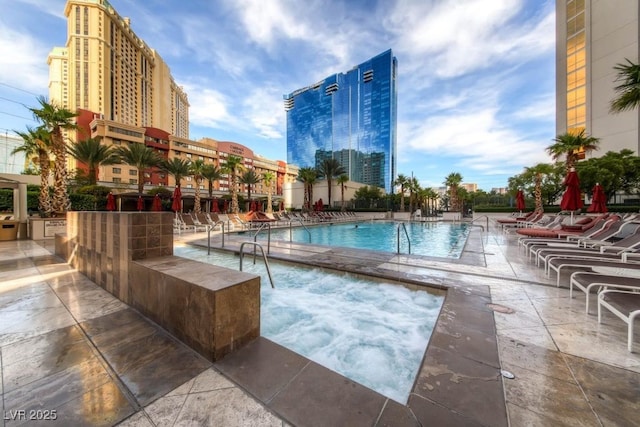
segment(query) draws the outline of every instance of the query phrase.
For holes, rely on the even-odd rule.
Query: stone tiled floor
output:
[[[285,425],[419,425],[506,425],[505,413],[511,425],[637,425],[640,393],[640,344],[636,344],[636,353],[626,352],[626,325],[611,315],[598,325],[594,311],[586,315],[582,293],[569,300],[567,288],[558,288],[524,257],[515,244],[516,238],[493,227],[471,244],[461,262],[449,263],[434,259],[375,254],[277,243],[271,248],[274,257],[357,271],[417,284],[426,283],[451,290],[407,406],[395,403],[263,338],[213,365],[51,255],[50,245],[28,241],[0,242],[0,381],[2,426],[26,424],[19,410],[56,410],[58,425]],[[202,233],[181,235],[178,244],[189,242],[202,244]],[[516,374],[511,380],[495,376],[500,367]],[[503,310],[492,312],[487,309],[489,301]],[[230,239],[226,245],[231,250],[238,242]],[[485,323],[485,312],[493,316],[494,321]],[[487,388],[487,380],[499,386]]]

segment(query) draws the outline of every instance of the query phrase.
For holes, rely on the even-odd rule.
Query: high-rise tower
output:
[[[628,59],[635,63],[639,61],[640,13],[638,0],[557,0],[556,5],[556,133],[561,134],[567,132],[576,132],[584,129],[588,135],[600,138],[600,149],[590,155],[597,157],[609,151],[633,150],[637,155],[640,151],[639,111],[635,110],[614,114],[609,111],[611,100],[616,97],[614,90],[617,74],[614,67]]]
[[[175,83],[168,67],[157,52],[151,48],[132,31],[129,18],[122,18],[106,0],[68,0],[64,12],[67,19],[67,46],[54,48],[48,58],[50,73],[49,98],[60,105],[73,111],[85,109],[102,115],[105,119],[132,126],[157,128],[181,138],[189,138],[189,105],[186,93]]]
[[[287,162],[302,167],[317,167],[324,158],[336,158],[346,170],[350,180],[382,188],[393,193],[393,183],[396,173],[396,151],[397,93],[396,89],[397,61],[389,49],[348,71],[330,76],[319,82],[284,96],[285,109],[287,113]]]

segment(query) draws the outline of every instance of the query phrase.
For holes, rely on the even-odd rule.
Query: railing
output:
[[[222,243],[221,247],[224,247],[224,222],[222,221],[217,221],[212,225],[208,225],[207,228],[207,240],[208,254],[210,254],[211,244],[210,237],[211,239],[211,231],[216,225],[220,224],[221,226]]]
[[[267,243],[267,253],[270,253],[270,248],[271,228],[271,223],[269,222],[263,222],[257,230],[253,237],[253,241],[255,242],[257,241],[257,237],[260,232],[266,226],[268,230]],[[254,250],[255,252],[255,247]]]
[[[309,243],[311,243],[311,234],[309,230],[301,219],[296,219],[304,229],[307,232],[309,240]],[[290,238],[290,242],[292,242],[292,224],[294,220],[290,220],[289,223]]]
[[[246,241],[241,243],[239,253],[239,270],[243,272],[243,266],[244,246],[247,244],[254,246],[254,265],[255,263],[255,251],[256,247],[260,249],[262,254],[265,265],[270,282],[272,288],[275,288],[268,261],[265,253],[262,246],[256,242]]]
[[[484,215],[473,219],[470,224],[473,225],[481,227],[483,232],[489,228],[489,220],[488,216]],[[483,217],[486,221],[486,228],[481,225],[475,224],[473,223],[477,220],[482,219]]]
[[[401,223],[397,228],[397,253],[400,254],[400,226],[403,229],[408,242],[408,253],[411,254],[411,242],[408,233],[406,229],[405,223]]]

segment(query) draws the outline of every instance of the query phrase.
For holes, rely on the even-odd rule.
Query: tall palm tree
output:
[[[183,178],[189,176],[190,161],[185,159],[174,157],[175,158],[167,159],[163,160],[159,166],[160,170],[174,177],[176,187],[181,187],[181,182]]]
[[[39,203],[38,209],[42,217],[47,217],[51,215],[52,210],[49,189],[49,178],[51,170],[50,147],[51,149],[51,135],[44,127],[32,128],[27,127],[27,132],[16,132],[23,140],[23,144],[15,148],[11,153],[12,155],[22,151],[27,158],[35,157],[34,163],[38,164],[40,171],[40,190],[38,199]]]
[[[328,201],[328,205],[331,206],[332,184],[332,179],[346,173],[346,170],[338,160],[333,158],[325,158],[319,165],[317,171],[319,177],[326,179],[327,183]]]
[[[346,209],[344,197],[345,189],[345,185],[349,180],[349,176],[345,174],[343,174],[339,176],[338,175],[337,180],[338,184],[340,184],[341,190],[341,210],[342,212],[346,211]]]
[[[614,88],[618,96],[610,102],[610,112],[616,113],[637,108],[640,104],[640,65],[633,62],[626,58],[627,64],[616,64],[613,69],[617,71],[616,81],[621,83]]]
[[[37,97],[41,108],[29,108],[35,118],[40,121],[43,125],[51,134],[51,150],[55,158],[54,169],[54,193],[52,203],[52,209],[54,213],[62,214],[69,210],[71,205],[68,193],[68,176],[66,156],[67,150],[62,131],[77,129],[74,119],[78,114],[49,102],[43,97]]]
[[[261,182],[262,178],[252,169],[247,169],[241,176],[239,180],[240,183],[246,185],[247,191],[247,203],[251,203],[251,192],[254,185]]]
[[[428,200],[428,215],[433,215],[434,211],[437,206],[436,202],[439,197],[439,196],[438,192],[437,192],[431,188],[428,188],[424,191],[426,191],[426,196]]]
[[[216,165],[212,164],[206,164],[203,169],[202,174],[203,174],[203,178],[207,180],[208,184],[208,194],[211,199],[213,196],[213,192],[214,182],[220,180],[222,176],[220,169]]]
[[[119,160],[114,147],[101,144],[101,137],[97,137],[71,143],[67,151],[78,161],[88,166],[88,175],[89,185],[96,185],[97,181],[98,169],[101,165],[110,165],[117,164]]]
[[[129,145],[117,147],[116,152],[120,159],[120,162],[136,168],[138,171],[138,176],[137,185],[139,194],[142,195],[144,188],[144,171],[162,164],[162,160],[156,151],[146,146],[142,143],[130,143]]]
[[[311,203],[313,196],[313,186],[316,182],[317,178],[317,170],[314,168],[308,167],[304,167],[299,169],[297,179],[304,183],[304,195],[303,210],[311,210]]]
[[[271,171],[267,171],[262,174],[262,181],[267,191],[267,206],[266,213],[273,213],[272,204],[272,185],[275,180],[275,176]]]
[[[416,193],[421,189],[419,182],[417,178],[412,176],[412,177],[408,179],[407,188],[409,191],[409,211],[412,212],[414,211],[415,197]]]
[[[565,162],[567,171],[574,167],[580,153],[584,152],[585,154],[598,149],[599,139],[591,136],[586,136],[584,128],[576,134],[569,132],[559,135],[552,140],[556,142],[545,149],[552,157],[554,161],[559,159],[563,156],[565,156]]]
[[[399,174],[393,183],[396,186],[400,186],[400,197],[401,195],[400,204],[400,210],[404,212],[405,208],[404,201],[404,197],[405,189],[408,184],[408,177],[402,174]]]
[[[195,183],[195,191],[194,206],[194,210],[196,214],[200,214],[202,211],[200,201],[201,198],[200,193],[200,187],[202,182],[204,178],[204,171],[205,165],[204,161],[199,159],[194,161],[190,163],[189,174],[194,177]]]
[[[451,211],[456,212],[461,212],[461,207],[459,201],[459,193],[458,189],[463,179],[460,173],[452,172],[445,179],[444,183],[449,189],[450,199]]]
[[[534,189],[535,209],[533,210],[537,213],[541,213],[544,212],[542,196],[542,181],[544,176],[553,172],[553,166],[549,164],[540,163],[532,167],[525,167],[525,174],[532,175],[534,179],[535,184]]]
[[[238,173],[244,169],[243,158],[238,156],[230,155],[227,159],[225,164],[221,168],[221,173],[229,175],[229,190],[231,194],[231,202],[230,211],[235,214],[239,213],[238,196],[238,188],[237,179]]]

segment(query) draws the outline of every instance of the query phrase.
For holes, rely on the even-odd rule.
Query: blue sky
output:
[[[132,29],[165,59],[177,83],[185,88],[190,100],[190,139],[210,138],[240,142],[266,158],[286,160],[286,117],[281,96],[350,68],[390,48],[398,60],[398,173],[417,177],[422,186],[441,186],[447,174],[458,171],[466,182],[477,183],[482,190],[506,186],[509,177],[522,172],[523,167],[550,160],[545,150],[555,135],[555,6],[552,0],[304,0],[114,0],[110,2],[121,16],[131,18]],[[65,46],[66,37],[65,0],[0,0],[0,123],[1,134],[34,125],[29,112],[23,105],[36,106],[35,95],[48,95],[47,55],[54,46]]]

